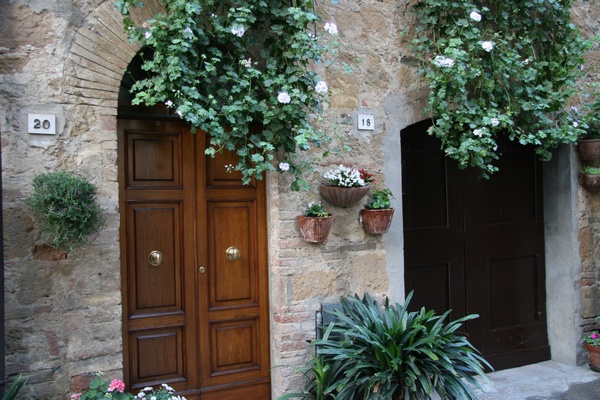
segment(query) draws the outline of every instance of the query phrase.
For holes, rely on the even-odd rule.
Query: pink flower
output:
[[[76,393],[71,396],[71,399],[74,400],[80,400],[80,397],[83,395],[80,393]]]
[[[123,393],[125,388],[125,383],[122,381],[118,379],[113,379],[110,384],[108,388],[108,390],[109,392],[115,390],[116,390],[121,393]]]
[[[591,338],[594,339],[596,339],[600,337],[600,335],[597,333],[593,333],[592,335],[591,333]]]

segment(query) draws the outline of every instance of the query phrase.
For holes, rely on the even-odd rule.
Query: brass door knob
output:
[[[163,260],[163,255],[160,251],[156,250],[155,250],[151,252],[150,253],[148,257],[148,262],[153,266],[158,266],[162,264]]]
[[[232,261],[237,260],[240,256],[240,251],[234,246],[230,246],[226,251],[226,256],[228,260]]]

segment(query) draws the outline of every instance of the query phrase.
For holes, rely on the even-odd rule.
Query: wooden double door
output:
[[[473,169],[459,170],[457,164],[445,156],[438,139],[427,134],[430,121],[424,121],[403,130],[401,134],[405,255],[405,288],[407,292],[414,290],[413,308],[424,306],[440,313],[450,309],[452,319],[469,314],[479,314],[478,318],[467,323],[465,327],[470,341],[497,370],[550,359],[550,354],[547,337],[545,299],[544,239],[541,166],[531,150],[511,142],[500,144],[497,150],[502,153],[498,171],[488,180],[481,178],[478,171]]]
[[[151,385],[167,383],[189,399],[204,400],[270,400],[269,330],[266,207],[264,181],[258,180],[249,185],[241,185],[241,174],[228,168],[237,161],[228,152],[213,158],[204,155],[206,136],[201,132],[191,133],[188,126],[178,121],[120,119],[118,129],[123,306],[124,310],[124,374],[126,382],[133,391]]]

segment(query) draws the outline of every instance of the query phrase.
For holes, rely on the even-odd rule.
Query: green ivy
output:
[[[125,27],[131,39],[153,49],[153,56],[145,60],[142,68],[148,72],[148,77],[135,83],[131,91],[135,94],[134,104],[154,105],[164,103],[194,127],[210,134],[210,146],[206,152],[211,155],[224,150],[233,151],[240,157],[235,169],[242,171],[244,183],[249,183],[253,176],[261,180],[264,171],[273,170],[290,173],[296,176],[291,189],[309,188],[302,176],[302,172],[311,165],[299,163],[295,153],[324,145],[330,141],[329,136],[315,127],[328,91],[324,78],[310,69],[317,63],[327,64],[322,57],[325,52],[334,49],[337,27],[322,23],[313,6],[313,0],[163,0],[164,13],[156,15],[141,26],[135,26],[130,16],[131,8],[138,5],[138,0],[118,0],[116,6],[124,16]]]
[[[461,167],[473,166],[481,169],[484,177],[496,171],[495,163],[503,150],[498,148],[498,138],[505,136],[524,145],[531,145],[543,160],[551,159],[551,149],[561,144],[575,141],[584,131],[566,110],[566,102],[572,95],[584,61],[583,56],[589,45],[570,21],[571,0],[502,0],[496,1],[424,0],[417,3],[414,8],[418,22],[417,35],[412,44],[421,65],[421,72],[428,82],[430,91],[427,110],[433,116],[433,125],[430,132],[441,139],[443,148],[448,156],[458,161]]]

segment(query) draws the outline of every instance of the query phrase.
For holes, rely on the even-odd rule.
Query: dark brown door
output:
[[[542,187],[541,164],[527,147],[503,143],[498,150],[503,153],[498,171],[488,180],[480,178],[478,171],[471,169],[459,170],[456,163],[445,157],[438,140],[426,133],[429,122],[421,122],[402,131],[403,203],[405,251],[405,285],[407,291],[415,290],[413,307],[425,306],[441,313],[450,309],[452,319],[468,314],[479,314],[479,318],[469,322],[466,326],[470,341],[497,370],[550,359],[546,327]]]
[[[124,373],[126,381],[133,390],[166,382],[190,399],[213,400],[262,400],[270,398],[269,360],[269,331],[265,188],[262,180],[242,186],[240,172],[229,172],[227,166],[237,161],[228,153],[214,158],[204,156],[205,135],[200,132],[192,134],[186,125],[177,121],[147,121],[122,119],[118,130],[122,255],[122,279],[124,311]]]

